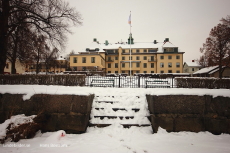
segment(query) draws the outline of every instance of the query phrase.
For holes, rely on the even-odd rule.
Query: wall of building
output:
[[[193,132],[208,131],[214,134],[230,133],[230,97],[215,97],[204,95],[205,96],[187,95],[169,95],[159,96],[147,95],[148,106],[151,115],[150,117],[152,125],[153,131],[157,132],[159,126],[165,129],[169,132],[189,131]]]

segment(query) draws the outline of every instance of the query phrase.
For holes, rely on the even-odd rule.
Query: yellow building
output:
[[[157,42],[155,39],[154,42],[146,43],[137,43],[133,41],[132,34],[127,42],[121,42],[114,44],[110,44],[107,40],[104,44],[99,44],[95,38],[89,48],[86,48],[86,51],[71,55],[70,58],[70,68],[76,71],[99,70],[105,71],[107,73],[114,73],[118,74],[123,73],[129,74],[142,73],[183,73],[183,56],[184,52],[180,52],[177,47],[172,44],[167,37],[163,42]]]

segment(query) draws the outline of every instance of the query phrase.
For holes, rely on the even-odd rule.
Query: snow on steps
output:
[[[150,126],[151,124],[149,120],[148,121],[149,112],[147,103],[145,95],[141,95],[135,96],[132,94],[119,94],[111,93],[112,97],[104,94],[97,95],[96,94],[93,102],[92,107],[90,118],[90,126],[94,126],[103,127],[108,126],[112,124],[120,124],[124,126],[124,127],[137,126]]]

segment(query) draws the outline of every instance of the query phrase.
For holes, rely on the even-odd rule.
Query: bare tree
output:
[[[201,53],[203,53],[203,57],[201,57],[201,60],[205,59],[206,65],[207,66],[211,66],[218,65],[219,67],[219,78],[222,78],[222,75],[225,68],[224,66],[230,65],[229,64],[229,58],[230,46],[229,42],[230,34],[230,27],[225,24],[218,24],[218,25],[211,29],[209,36],[206,40],[207,41],[203,44],[203,48],[200,49]]]
[[[64,47],[66,40],[66,33],[70,33],[70,25],[81,25],[81,16],[75,9],[70,7],[69,4],[64,1],[60,0],[0,0],[0,59],[0,74],[4,72],[4,68],[6,64],[7,55],[8,51],[8,46],[9,36],[14,32],[16,28],[24,23],[28,24],[33,31],[39,35],[42,35],[46,37],[50,44],[60,48]],[[15,20],[18,14],[23,14],[23,17],[17,20]]]

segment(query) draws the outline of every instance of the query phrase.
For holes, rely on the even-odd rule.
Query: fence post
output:
[[[119,75],[119,79],[118,83],[119,82],[118,86],[120,89],[120,76],[122,75]]]
[[[140,75],[138,75],[138,86],[140,89]]]

